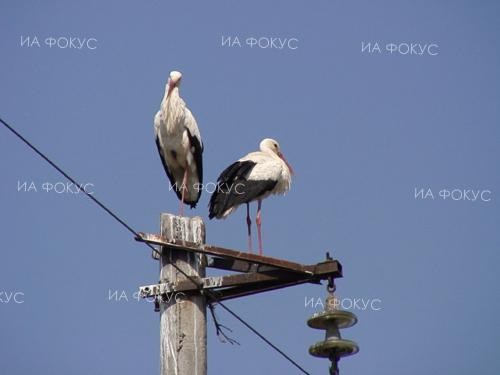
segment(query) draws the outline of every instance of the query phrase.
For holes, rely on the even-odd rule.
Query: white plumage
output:
[[[248,180],[253,180],[257,181],[262,180],[269,180],[276,181],[276,186],[265,196],[272,194],[284,194],[291,188],[291,177],[293,173],[293,170],[284,157],[279,148],[279,144],[275,141],[271,139],[265,139],[260,144],[260,151],[253,152],[240,159],[239,162],[250,161],[256,163],[248,177]]]
[[[160,109],[155,116],[154,122],[155,138],[161,160],[172,187],[181,202],[180,210],[182,215],[184,202],[194,208],[201,196],[203,177],[202,155],[203,145],[198,127],[194,117],[179,94],[179,87],[182,76],[181,72],[171,71],[161,104]]]
[[[229,166],[219,176],[216,190],[211,197],[209,207],[209,218],[225,218],[245,202],[247,206],[247,219],[249,248],[251,251],[251,222],[249,212],[249,202],[258,201],[258,208],[256,220],[259,242],[259,251],[262,255],[261,220],[261,208],[262,200],[272,194],[285,194],[290,188],[293,170],[284,157],[280,150],[278,142],[270,138],[266,138],[260,142],[260,151],[250,153]]]

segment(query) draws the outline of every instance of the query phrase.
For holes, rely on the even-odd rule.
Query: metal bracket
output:
[[[167,282],[168,283],[164,283],[148,285],[139,287],[139,296],[142,298],[156,297],[164,294],[173,292],[172,288],[172,284]]]
[[[330,259],[313,265],[304,265],[280,259],[264,256],[203,244],[199,244],[182,241],[168,240],[158,235],[140,233],[136,240],[161,246],[162,252],[172,249],[205,254],[208,259],[208,267],[233,271],[241,273],[222,276],[190,279],[182,280],[174,284],[166,283],[145,286],[140,288],[140,296],[144,298],[158,296],[176,292],[195,293],[201,290],[210,290],[217,296],[216,300],[221,301],[305,283],[319,283],[324,280],[342,277],[342,266],[338,261]]]

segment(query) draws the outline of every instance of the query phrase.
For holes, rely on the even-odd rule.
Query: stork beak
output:
[[[283,154],[280,152],[278,152],[278,156],[284,161],[288,168],[291,174],[293,175],[295,174],[293,169],[292,167],[285,158]]]
[[[169,96],[171,92],[176,85],[174,81],[173,80],[169,78],[168,83],[168,87],[167,96]]]
[[[174,88],[179,86],[180,80],[180,78],[176,79],[169,78],[168,81],[168,89],[167,96],[169,96],[171,92],[172,92]]]

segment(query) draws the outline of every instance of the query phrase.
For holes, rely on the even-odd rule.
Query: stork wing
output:
[[[155,141],[161,161],[168,178],[172,187],[177,187],[176,181],[168,166],[165,153],[165,150],[161,142],[160,131],[162,119],[161,116],[161,109],[155,116],[154,121],[154,125]],[[173,190],[175,191],[178,198],[180,201],[182,198],[182,193],[181,189],[175,188]]]
[[[209,218],[221,218],[227,215],[226,211],[236,207],[243,203],[247,203],[261,196],[274,188],[277,182],[276,180],[253,180],[248,178],[256,165],[253,161],[248,160],[246,161],[238,161],[232,164],[223,171],[219,177],[217,187],[211,197],[209,205]]]
[[[184,125],[188,133],[188,135],[192,149],[191,151],[194,157],[196,165],[197,170],[198,178],[200,185],[203,183],[203,168],[202,155],[204,148],[200,132],[195,119],[190,110],[186,106],[185,111],[185,121]],[[198,201],[201,194],[201,189],[199,189]]]

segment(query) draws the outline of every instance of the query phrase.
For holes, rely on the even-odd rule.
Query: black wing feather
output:
[[[243,203],[251,202],[268,191],[273,189],[278,181],[266,180],[260,181],[248,180],[248,176],[256,164],[254,161],[239,161],[232,164],[223,171],[219,177],[217,187],[211,197],[209,205],[209,218],[221,218],[225,211],[232,207],[235,207]]]
[[[169,179],[171,186],[175,187],[174,189],[179,200],[182,200],[182,189],[179,188],[172,173],[171,173],[166,161],[166,157],[160,144],[160,141],[158,136],[156,136],[155,142],[157,146],[161,161],[165,171]]]
[[[202,186],[203,182],[203,168],[202,155],[204,148],[202,143],[197,137],[192,135],[187,127],[185,129],[187,132],[191,146],[194,147],[194,156],[197,169],[197,173],[199,182],[199,186]],[[189,204],[191,208],[195,207],[201,196],[202,189],[199,187],[197,197],[194,202],[184,202]]]

